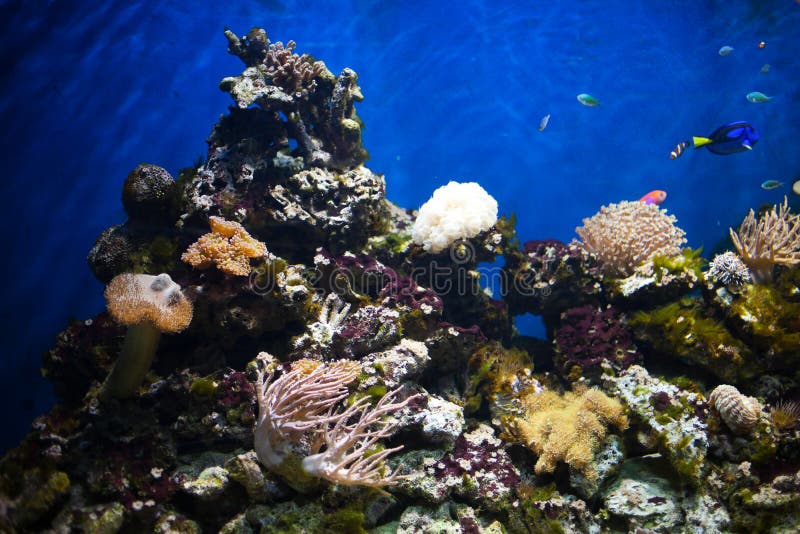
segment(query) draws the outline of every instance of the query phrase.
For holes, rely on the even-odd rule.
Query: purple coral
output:
[[[417,284],[412,277],[402,277],[391,281],[381,291],[380,296],[384,298],[383,305],[397,305],[406,306],[414,310],[428,308],[434,311],[441,313],[443,309],[442,299],[433,290],[422,287]]]
[[[556,331],[555,338],[558,357],[565,372],[570,372],[576,365],[584,372],[589,369],[599,367],[602,362],[607,362],[617,369],[627,368],[640,357],[630,332],[624,323],[622,315],[614,308],[610,306],[603,308],[589,305],[569,309],[561,315],[561,324]]]
[[[350,253],[334,256],[321,246],[316,252],[314,259],[315,266],[320,277],[319,283],[324,288],[330,291],[334,291],[346,298],[354,293],[359,293],[375,297],[389,284],[396,281],[398,277],[396,272],[370,256],[363,254],[355,255]]]

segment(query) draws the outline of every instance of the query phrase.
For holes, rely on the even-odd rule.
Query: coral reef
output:
[[[700,249],[684,248],[685,236],[665,210],[636,201],[605,206],[577,231],[583,241],[534,240],[520,244],[513,215],[498,216],[498,204],[478,184],[447,184],[416,212],[386,200],[386,179],[363,165],[367,158],[354,105],[363,100],[355,72],[345,67],[337,76],[294,44],[271,41],[258,27],[241,37],[225,31],[229,51],[244,61],[244,71],[220,83],[234,103],[211,130],[206,156],[173,177],[152,163],[137,166],[120,186],[128,220],[101,233],[87,257],[93,275],[107,284],[108,312],[69,323],[43,358],[42,371],[53,386],[59,404],[35,421],[27,437],[0,460],[0,532],[464,532],[797,532],[800,497],[800,266],[796,260],[799,221],[785,202],[758,217],[751,213],[733,239],[739,253],[718,254],[707,271]],[[520,334],[514,320],[525,313],[541,316],[546,332],[542,339]]]

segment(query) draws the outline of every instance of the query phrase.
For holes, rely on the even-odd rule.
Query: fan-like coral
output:
[[[791,266],[800,265],[800,214],[791,214],[788,205],[788,200],[784,196],[784,202],[758,217],[752,209],[742,223],[737,231],[729,230],[732,241],[738,252],[751,271],[754,281],[758,283],[764,283],[772,280],[773,268],[776,264]]]
[[[606,274],[626,276],[632,274],[634,268],[656,256],[670,257],[679,254],[682,246],[686,241],[684,231],[676,226],[676,218],[653,204],[624,201],[619,203],[603,206],[599,212],[590,218],[583,219],[584,226],[576,228],[576,233],[580,236],[584,248],[596,256]]]

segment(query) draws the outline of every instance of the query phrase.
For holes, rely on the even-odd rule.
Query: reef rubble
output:
[[[112,287],[141,274],[137,289],[160,296],[146,311],[150,318],[178,305],[190,306],[185,324],[148,338],[116,321],[140,302],[127,290],[117,290],[107,312],[69,324],[43,358],[42,372],[55,388],[58,405],[35,420],[29,434],[0,460],[0,532],[223,532],[525,533],[534,532],[787,532],[800,530],[800,224],[786,203],[771,209],[763,226],[751,212],[733,243],[737,249],[706,264],[699,251],[688,248],[676,218],[657,206],[633,202],[611,204],[585,220],[571,244],[545,239],[520,243],[513,214],[498,215],[497,202],[477,184],[447,184],[419,211],[398,207],[386,198],[386,177],[369,169],[356,108],[364,99],[353,69],[332,73],[324,63],[255,29],[240,37],[227,29],[228,51],[243,60],[244,71],[219,83],[234,103],[212,129],[205,158],[174,177],[158,165],[139,165],[124,181],[121,200],[129,219],[104,231],[90,250],[87,263],[98,280]],[[108,394],[104,385],[120,354],[148,354],[122,394]],[[543,317],[547,339],[528,338],[513,327],[515,317],[528,313]],[[503,259],[501,294],[492,294],[482,282],[482,263]],[[773,263],[758,244],[771,240],[783,247]]]

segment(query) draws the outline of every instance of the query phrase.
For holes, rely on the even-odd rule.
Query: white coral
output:
[[[415,243],[423,246],[426,251],[434,253],[440,252],[459,240],[474,237],[492,227],[498,219],[498,202],[476,182],[460,183],[452,181],[436,190],[431,197],[420,209],[412,229],[412,237]]]

